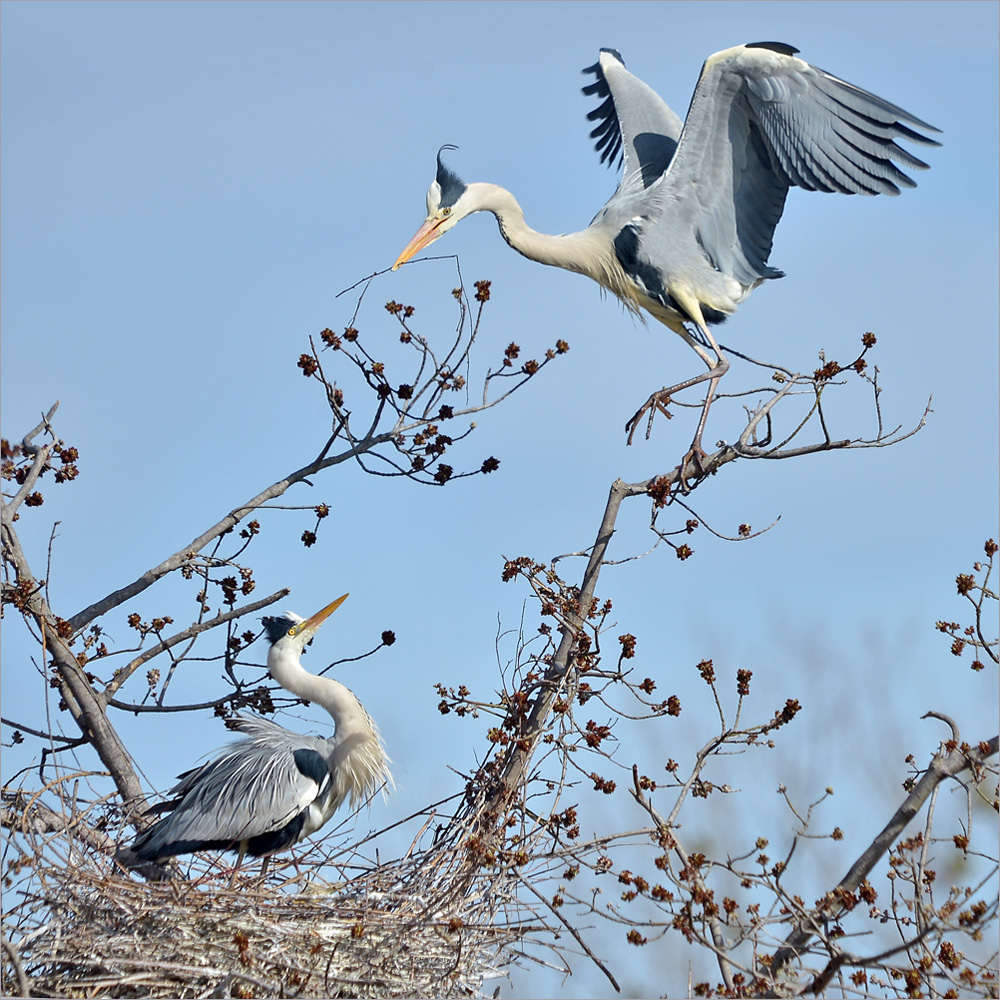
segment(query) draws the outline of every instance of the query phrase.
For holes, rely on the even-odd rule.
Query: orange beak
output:
[[[304,632],[311,633],[315,632],[325,621],[347,598],[350,594],[344,594],[336,600],[314,615],[296,627],[296,632],[300,634]]]
[[[402,264],[408,261],[420,251],[444,234],[437,232],[441,224],[445,221],[444,217],[437,216],[428,219],[424,222],[403,250],[392,267],[393,272]]]

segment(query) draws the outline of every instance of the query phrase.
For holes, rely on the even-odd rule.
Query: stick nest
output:
[[[484,981],[503,975],[509,947],[518,937],[517,905],[508,876],[473,863],[467,845],[474,818],[468,808],[443,823],[430,846],[420,846],[432,823],[429,818],[401,860],[370,866],[349,845],[305,844],[302,856],[280,861],[264,878],[246,864],[230,889],[230,868],[219,858],[204,854],[185,864],[185,875],[163,881],[144,881],[120,868],[107,844],[82,837],[73,834],[81,825],[14,808],[6,808],[3,995],[122,998],[267,997],[480,997]]]

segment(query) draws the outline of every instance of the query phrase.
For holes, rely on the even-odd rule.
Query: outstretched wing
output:
[[[643,190],[658,179],[667,168],[677,146],[683,124],[679,118],[653,90],[626,70],[620,55],[615,49],[601,49],[598,62],[582,72],[596,75],[596,81],[583,88],[583,94],[604,98],[603,103],[588,114],[588,120],[600,122],[591,133],[591,138],[597,139],[596,148],[601,154],[601,161],[613,166],[617,157],[624,160],[623,177],[617,193],[622,194]]]
[[[232,745],[221,756],[184,774],[171,792],[175,799],[150,811],[172,811],[137,839],[133,850],[147,861],[203,849],[226,849],[245,841],[253,841],[250,853],[263,854],[297,842],[305,822],[305,816],[313,802],[322,801],[330,794],[331,778],[326,761],[320,749],[321,740],[293,733],[265,720],[238,717],[232,725],[251,737]],[[288,836],[268,837],[286,829]]]
[[[767,267],[774,229],[782,213],[788,187],[853,194],[898,194],[901,187],[916,186],[901,168],[924,169],[928,166],[897,143],[897,139],[932,147],[940,144],[910,127],[939,131],[901,108],[795,57],[796,49],[779,43],[755,43],[725,50],[710,57],[702,69],[680,140],[656,198],[672,205],[670,215],[680,224],[692,228],[714,268],[748,286],[779,273]]]

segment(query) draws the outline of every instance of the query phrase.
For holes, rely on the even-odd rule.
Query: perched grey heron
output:
[[[651,88],[629,73],[615,49],[602,49],[597,64],[583,71],[597,77],[583,92],[605,99],[587,118],[599,123],[591,133],[603,161],[624,160],[620,186],[585,231],[547,236],[528,227],[516,198],[504,188],[488,183],[465,183],[437,157],[437,172],[426,197],[427,218],[396,260],[394,270],[473,212],[492,211],[507,244],[531,260],[585,274],[613,293],[637,316],[643,309],[674,331],[700,356],[709,371],[653,394],[626,425],[630,442],[640,419],[649,410],[651,420],[672,394],[708,379],[710,383],[690,455],[697,458],[709,407],[717,385],[729,366],[709,327],[728,318],[755,287],[784,273],[768,265],[773,235],[791,185],[812,191],[894,195],[916,184],[896,164],[919,170],[928,166],[893,140],[936,147],[939,143],[907,126],[939,131],[895,105],[795,57],[798,50],[783,43],[763,42],[737,46],[712,55],[704,64],[684,123]]]
[[[300,654],[322,624],[347,599],[345,594],[306,621],[293,613],[262,619],[271,646],[266,665],[274,680],[293,695],[322,706],[334,719],[335,730],[331,739],[301,735],[265,719],[237,715],[229,725],[247,735],[212,761],[181,774],[169,800],[148,810],[150,814],[170,813],[138,836],[131,850],[140,861],[156,861],[201,850],[238,850],[237,869],[245,854],[264,858],[287,849],[322,827],[349,797],[354,808],[384,786],[393,784],[387,755],[377,727],[353,692],[336,680],[311,674],[300,663]]]

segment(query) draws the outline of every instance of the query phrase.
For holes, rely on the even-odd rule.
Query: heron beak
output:
[[[298,626],[296,630],[300,634],[312,635],[325,621],[347,598],[350,594],[344,594],[336,600]]]
[[[401,253],[392,267],[393,272],[402,264],[408,261],[420,251],[444,234],[437,231],[445,220],[443,216],[432,216],[425,221]]]

